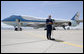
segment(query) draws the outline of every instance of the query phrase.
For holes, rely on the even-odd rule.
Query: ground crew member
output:
[[[53,27],[52,29],[53,21],[51,18],[51,16],[50,14],[47,20],[46,18],[46,22],[47,34],[47,39],[50,40],[51,40],[51,34]]]

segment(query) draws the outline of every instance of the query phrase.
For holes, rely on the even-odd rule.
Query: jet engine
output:
[[[72,21],[68,23],[68,25],[73,27],[78,25],[79,24],[75,21]]]

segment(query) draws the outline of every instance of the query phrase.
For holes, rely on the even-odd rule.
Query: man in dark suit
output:
[[[53,27],[52,29],[53,21],[51,18],[51,16],[50,14],[47,20],[46,18],[46,22],[47,34],[47,39],[51,40],[51,34]]]

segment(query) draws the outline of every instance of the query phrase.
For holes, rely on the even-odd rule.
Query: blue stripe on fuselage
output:
[[[45,22],[47,21],[35,20],[27,20],[23,18],[20,16],[11,16],[1,21],[7,21],[5,22],[9,21],[7,22],[11,21],[9,22],[16,21],[16,19],[19,19],[20,21],[29,22]]]

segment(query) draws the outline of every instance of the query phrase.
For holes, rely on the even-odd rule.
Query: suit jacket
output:
[[[46,24],[47,30],[52,30],[53,20],[51,19],[46,19]],[[50,23],[52,24],[49,24]]]

